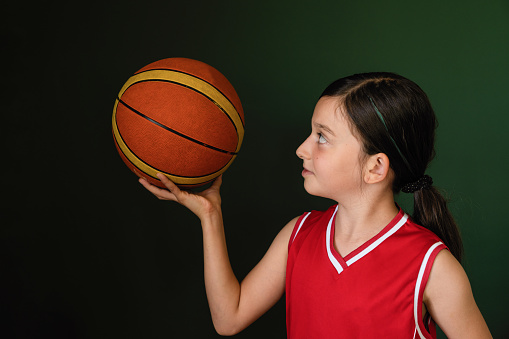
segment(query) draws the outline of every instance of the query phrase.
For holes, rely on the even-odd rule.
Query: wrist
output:
[[[223,223],[222,213],[221,210],[214,210],[206,213],[200,218],[201,220],[202,228],[207,229],[209,228],[222,227]]]

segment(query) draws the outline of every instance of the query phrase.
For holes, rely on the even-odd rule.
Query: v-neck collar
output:
[[[328,257],[338,274],[368,254],[403,226],[406,222],[409,216],[401,210],[398,213],[389,224],[376,235],[343,258],[334,247],[334,243],[335,219],[339,206],[336,207],[328,223],[326,234],[326,245]]]

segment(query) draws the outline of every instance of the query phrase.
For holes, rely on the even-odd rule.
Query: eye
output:
[[[323,144],[327,142],[327,141],[324,136],[320,133],[318,133],[319,139],[318,137],[318,142],[319,144]]]

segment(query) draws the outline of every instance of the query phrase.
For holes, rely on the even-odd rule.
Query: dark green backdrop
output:
[[[506,0],[468,1],[168,1],[87,2],[56,2],[21,3],[4,8],[1,26],[4,93],[2,101],[2,193],[0,239],[0,336],[10,338],[215,338],[203,287],[201,237],[198,219],[179,206],[157,201],[142,188],[121,161],[113,145],[109,122],[115,96],[129,75],[146,64],[167,57],[189,57],[209,63],[228,77],[242,98],[246,117],[246,137],[241,153],[224,177],[223,194],[226,229],[232,264],[241,279],[261,257],[282,225],[303,211],[327,207],[331,202],[308,196],[302,188],[301,163],[294,150],[306,138],[315,101],[325,86],[336,78],[357,72],[383,70],[398,72],[417,82],[429,94],[439,119],[437,157],[429,171],[437,185],[447,192],[452,210],[461,227],[466,251],[465,266],[477,301],[495,337],[508,337],[506,238],[509,234],[506,212],[509,164],[507,155],[509,52],[509,5]],[[238,338],[281,338],[285,336],[284,302],[280,303]]]

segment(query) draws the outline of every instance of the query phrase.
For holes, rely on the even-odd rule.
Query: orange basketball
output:
[[[168,58],[150,64],[137,71],[124,85],[120,91],[114,105],[112,119],[113,136],[119,154],[128,167],[137,175],[146,179],[152,184],[163,187],[155,175],[161,172],[180,187],[188,188],[200,186],[212,181],[229,167],[239,152],[244,134],[244,115],[240,100],[235,90],[226,77],[214,68],[202,62],[185,58]]]

